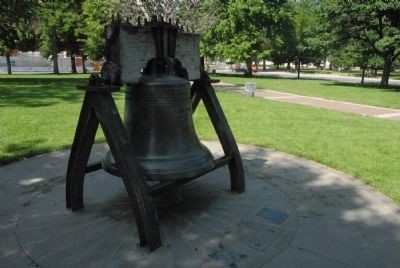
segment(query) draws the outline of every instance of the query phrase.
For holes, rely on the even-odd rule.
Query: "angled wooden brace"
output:
[[[157,248],[161,245],[160,229],[156,212],[149,190],[145,181],[145,177],[141,167],[135,157],[133,147],[130,142],[127,135],[120,116],[111,94],[112,89],[107,92],[103,87],[99,93],[95,87],[87,86],[85,97],[74,140],[68,165],[66,184],[66,206],[74,211],[83,208],[83,196],[84,174],[99,169],[100,163],[96,163],[95,167],[87,166],[88,160],[98,125],[100,124],[104,132],[108,144],[118,166],[134,212],[139,234],[141,246],[148,245],[151,251]]]
[[[218,100],[210,81],[210,79],[207,73],[203,71],[200,79],[193,82],[192,89],[191,88],[192,98],[192,109],[194,113],[201,99],[204,104],[212,123],[226,156],[231,158],[228,164],[231,182],[231,191],[235,191],[239,193],[243,192],[245,189],[245,179],[243,166],[240,154],[235,140],[229,125]]]

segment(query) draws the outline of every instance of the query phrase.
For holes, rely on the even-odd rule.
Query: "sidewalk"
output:
[[[353,103],[341,101],[330,100],[316,97],[312,97],[280,92],[271,90],[256,90],[255,95],[257,97],[263,98],[275,101],[291,103],[338,111],[343,112],[352,113],[364,116],[387,119],[396,121],[400,121],[400,110],[373,106]],[[218,88],[225,90],[232,90],[240,92],[244,92],[244,87],[230,84],[220,83],[216,83],[213,87]]]

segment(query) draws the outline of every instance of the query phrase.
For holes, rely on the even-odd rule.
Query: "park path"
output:
[[[275,101],[298,104],[302,105],[309,106],[350,113],[366,116],[397,121],[400,121],[400,110],[367,105],[341,101],[331,100],[320,98],[281,92],[270,90],[255,90],[255,96],[258,97],[263,98]],[[231,84],[221,83],[215,83],[213,87],[219,88],[225,90],[231,90],[239,92],[244,92],[244,87]]]

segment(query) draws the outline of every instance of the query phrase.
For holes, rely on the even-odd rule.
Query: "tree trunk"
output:
[[[384,61],[384,65],[383,72],[380,85],[382,87],[388,87],[389,83],[389,79],[392,66],[392,53],[387,53],[385,56]]]
[[[81,54],[82,60],[82,65],[83,73],[86,74],[87,72],[85,62],[85,57],[83,53]]]
[[[279,64],[276,64],[276,69],[279,70],[279,66],[280,68]]]
[[[362,68],[362,72],[361,85],[364,85],[365,72],[366,68]]]
[[[287,68],[286,66],[287,70],[290,70],[291,66],[290,68],[290,62],[287,62]]]
[[[247,76],[252,76],[252,61],[253,60],[250,59],[246,60],[247,73],[246,71],[245,74]]]
[[[76,64],[75,56],[71,55],[71,73],[75,74],[77,73]]]
[[[299,80],[300,76],[300,67],[301,65],[299,60],[297,60],[297,65],[296,63],[297,71],[297,77]]]
[[[59,74],[58,57],[57,40],[56,32],[54,28],[52,30],[52,50],[53,66],[53,70],[54,74]]]
[[[7,70],[7,72],[10,76],[12,73],[11,64],[10,53],[6,53]]]
[[[267,60],[263,59],[263,71],[266,71],[266,61]]]

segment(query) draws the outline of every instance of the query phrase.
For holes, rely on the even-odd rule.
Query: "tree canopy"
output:
[[[337,0],[333,1],[324,1],[325,14],[325,18],[330,22],[329,27],[331,32],[341,43],[346,44],[355,42],[361,45],[363,49],[367,47],[369,51],[381,57],[384,63],[383,68],[383,73],[380,86],[387,87],[393,62],[400,56],[400,1],[385,1],[381,0],[375,1],[355,1]]]
[[[103,57],[104,39],[104,26],[117,14],[124,20],[136,21],[137,16],[149,19],[155,14],[165,18],[179,19],[182,24],[201,33],[201,53],[209,58],[219,57],[238,63],[245,62],[250,73],[252,63],[267,59],[271,60],[278,66],[285,63],[295,63],[299,74],[302,65],[311,63],[320,68],[328,58],[335,66],[343,68],[359,67],[363,70],[370,68],[383,70],[381,85],[387,87],[391,70],[400,63],[400,2],[383,0],[369,1],[323,0],[135,0],[0,0],[0,52],[10,63],[10,52],[14,49],[24,50],[36,48],[36,42],[42,55],[53,58],[54,72],[58,72],[57,55],[58,51],[66,51],[71,57],[72,63],[75,55],[80,55],[84,58],[99,59]]]
[[[7,60],[7,65],[8,73],[11,74],[10,52],[14,49],[18,49],[22,51],[30,50],[35,48],[35,41],[34,30],[32,24],[36,9],[37,1],[33,0],[0,0],[0,54],[5,55]]]
[[[246,62],[247,70],[251,75],[251,63],[263,57],[268,46],[268,40],[267,36],[273,34],[280,16],[280,11],[283,7],[286,1],[242,0],[236,1],[210,1],[209,5],[213,5],[218,11],[215,26],[205,31],[203,41],[208,43],[203,46],[209,46],[209,49],[202,49],[209,56],[218,54],[222,55],[226,58],[236,62]]]

